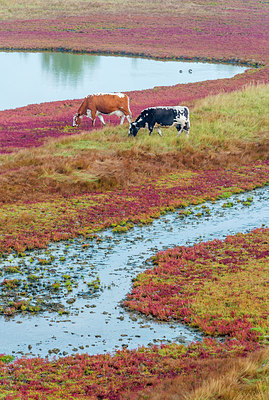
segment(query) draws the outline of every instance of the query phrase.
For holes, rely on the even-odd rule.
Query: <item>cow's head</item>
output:
[[[73,127],[78,127],[80,124],[82,119],[82,115],[78,114],[74,114],[73,117]]]
[[[139,130],[139,129],[136,124],[135,122],[131,123],[130,122],[129,128],[129,132],[128,136],[133,136],[134,138],[137,134]]]

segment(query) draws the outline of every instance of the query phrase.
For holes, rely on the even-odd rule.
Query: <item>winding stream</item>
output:
[[[46,273],[53,272],[53,279],[68,275],[66,279],[75,279],[77,286],[58,300],[69,307],[70,314],[62,314],[47,311],[38,315],[18,315],[8,318],[1,316],[0,353],[33,356],[48,356],[87,352],[91,354],[112,352],[123,347],[134,348],[138,346],[170,342],[187,343],[201,339],[201,333],[177,322],[161,323],[126,310],[120,304],[131,288],[133,278],[151,265],[148,259],[158,251],[177,245],[191,245],[196,242],[223,238],[238,232],[247,232],[254,228],[268,225],[269,217],[269,186],[246,193],[232,196],[228,199],[202,205],[189,207],[191,214],[182,219],[178,212],[166,214],[148,226],[137,226],[125,233],[113,233],[111,229],[101,232],[102,241],[76,240],[51,244],[48,249],[28,252],[23,259],[11,254],[1,263],[1,267],[20,265],[29,271],[42,272],[42,267]],[[88,292],[89,285],[85,285],[85,277],[91,275],[100,279],[100,288],[93,292]],[[41,266],[40,262],[48,257],[52,259],[51,265]],[[246,206],[245,199],[249,199]]]

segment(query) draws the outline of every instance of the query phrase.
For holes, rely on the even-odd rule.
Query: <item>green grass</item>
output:
[[[234,150],[243,143],[258,142],[267,136],[269,131],[269,115],[268,111],[269,97],[269,85],[247,87],[245,90],[227,94],[221,93],[216,96],[209,97],[198,102],[194,108],[190,110],[191,129],[189,139],[184,132],[178,138],[176,128],[162,128],[162,138],[155,130],[150,137],[147,129],[141,129],[136,138],[128,137],[128,125],[106,127],[101,130],[86,132],[51,142],[49,146],[53,154],[62,156],[62,149],[68,154],[73,156],[86,150],[110,151],[114,152],[119,150],[124,151],[132,149],[137,151],[150,152],[157,154],[178,151],[191,148],[196,151],[205,149],[220,150]]]
[[[128,186],[128,184],[140,184],[154,178],[186,168],[196,169],[226,167],[258,160],[268,157],[269,141],[269,118],[268,114],[269,94],[269,85],[249,86],[243,90],[227,94],[223,93],[197,102],[190,110],[191,127],[189,138],[183,132],[179,137],[175,128],[162,128],[162,138],[155,130],[150,137],[147,129],[141,129],[136,137],[128,137],[129,125],[115,126],[110,125],[98,130],[88,130],[78,129],[76,134],[48,140],[46,144],[37,148],[26,149],[0,157],[0,197],[4,203],[19,200],[23,201],[29,197],[37,199],[45,198],[49,192],[55,190],[62,193],[83,193],[87,190],[104,190],[119,186]],[[20,187],[24,187],[23,194]]]
[[[194,127],[194,132],[197,145],[205,139],[212,138],[215,136],[219,143],[223,143],[228,140],[233,140],[256,141],[269,130],[269,117],[268,113],[269,95],[268,85],[257,86],[249,87],[242,91],[234,92],[230,94],[221,94],[201,100],[195,108],[193,113]]]

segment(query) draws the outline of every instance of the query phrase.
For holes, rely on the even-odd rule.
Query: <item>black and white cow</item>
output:
[[[177,135],[181,134],[184,129],[186,135],[189,135],[190,124],[189,113],[189,109],[184,106],[163,107],[151,107],[143,110],[133,123],[131,123],[129,127],[129,136],[136,136],[140,128],[148,128],[150,136],[154,128],[156,129],[160,136],[162,136],[161,132],[160,127],[168,127],[175,126],[178,132]]]

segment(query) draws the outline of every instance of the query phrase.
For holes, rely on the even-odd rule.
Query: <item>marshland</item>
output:
[[[86,117],[79,128],[72,127],[72,118],[84,94],[39,100],[23,107],[11,106],[0,112],[0,254],[1,258],[0,279],[1,346],[0,351],[0,397],[8,399],[126,398],[229,399],[265,399],[268,392],[268,188],[268,45],[264,28],[267,22],[268,5],[252,1],[199,2],[159,3],[121,4],[121,13],[117,12],[118,2],[90,4],[86,12],[83,1],[76,5],[70,0],[64,4],[37,1],[1,3],[0,48],[5,51],[60,51],[79,58],[81,53],[108,55],[140,56],[166,62],[222,62],[244,66],[242,73],[229,77],[189,83],[177,82],[152,83],[144,88],[114,89],[127,91],[134,119],[147,106],[182,104],[189,107],[191,120],[190,136],[177,137],[175,128],[163,129],[163,137],[140,130],[136,138],[128,138],[128,123],[118,127],[119,119],[107,116],[107,126],[93,128]]]

